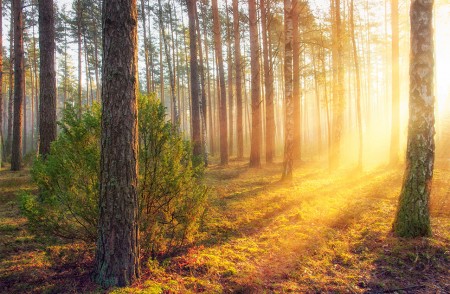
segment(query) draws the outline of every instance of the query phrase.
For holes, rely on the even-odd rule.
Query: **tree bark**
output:
[[[434,63],[433,16],[433,0],[413,0],[411,4],[410,15],[411,26],[410,61],[409,114],[408,137],[405,175],[397,212],[393,227],[394,233],[400,237],[415,237],[431,235],[431,231],[429,205],[434,165],[435,145],[434,139],[435,129],[434,106],[435,102],[434,89]]]
[[[196,0],[187,0],[186,2],[188,11],[189,33],[190,55],[190,66],[191,88],[191,109],[192,113],[191,116],[192,132],[193,152],[194,156],[200,158],[202,153],[201,136],[200,119],[199,90],[198,62],[197,53],[196,19],[195,9],[196,5]]]
[[[103,5],[103,47],[104,57],[102,75],[102,100],[103,104],[102,118],[101,161],[100,179],[99,220],[95,272],[94,277],[96,282],[105,287],[130,285],[139,275],[138,214],[137,183],[137,165],[138,147],[137,124],[137,16],[136,1],[107,0]]]
[[[289,181],[292,179],[293,165],[294,124],[293,89],[293,48],[292,39],[293,29],[291,0],[284,0],[284,14],[285,18],[284,22],[285,36],[284,79],[285,77],[285,136],[284,159],[283,171],[282,176],[282,180]]]
[[[222,45],[221,34],[220,22],[218,9],[217,0],[212,0],[213,24],[213,29],[215,48],[219,74],[220,90],[219,120],[220,134],[220,145],[221,165],[227,165],[229,156],[228,149],[228,144],[227,107],[227,101],[224,70],[223,63]]]
[[[258,28],[256,5],[256,0],[249,0],[249,7],[248,5],[249,13],[250,39],[251,71],[251,96],[252,118],[251,152],[250,155],[250,167],[260,167],[261,165],[260,159],[261,139],[262,135],[261,130],[261,103],[260,86],[261,82],[260,71],[260,58]]]
[[[53,0],[39,0],[39,36],[40,58],[40,112],[39,110],[40,120],[39,130],[40,138],[39,153],[43,156],[47,155],[50,151],[50,143],[56,139],[57,126],[56,121],[56,76],[54,60],[55,60],[55,28],[54,7]]]
[[[300,81],[300,51],[299,28],[299,24],[300,2],[297,0],[292,0],[292,10],[291,14],[293,31],[292,29],[292,43],[293,65],[293,93],[294,123],[294,132],[293,153],[294,159],[299,160],[301,159],[301,104]]]
[[[13,171],[19,171],[22,167],[22,138],[23,116],[24,115],[23,110],[25,90],[24,52],[23,41],[23,15],[22,0],[13,0],[14,22],[14,86],[14,115],[13,138],[12,146],[11,169]]]
[[[264,69],[264,84],[265,92],[266,114],[265,118],[266,126],[266,134],[265,138],[266,148],[266,163],[272,163],[275,155],[275,132],[274,109],[274,101],[273,84],[274,79],[273,76],[273,71],[271,67],[270,60],[270,55],[271,53],[269,49],[270,32],[267,32],[269,28],[267,22],[269,14],[270,16],[269,2],[266,6],[266,0],[260,0],[261,17],[262,35],[263,51]]]
[[[238,0],[233,0],[233,17],[235,54],[235,72],[236,94],[236,106],[237,118],[236,122],[237,142],[237,159],[243,159],[244,148],[243,141],[244,143],[243,134],[243,114],[242,91],[242,68],[241,63],[242,61],[240,45],[240,34],[239,11]]]

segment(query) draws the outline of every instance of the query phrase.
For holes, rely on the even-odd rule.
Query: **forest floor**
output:
[[[289,185],[280,183],[281,165],[277,164],[257,169],[249,169],[245,162],[233,161],[227,168],[212,165],[206,172],[206,183],[210,188],[211,200],[198,243],[182,254],[160,262],[145,261],[142,278],[131,288],[110,290],[115,293],[317,293],[450,293],[450,166],[436,166],[431,206],[433,237],[410,240],[396,238],[390,233],[402,180],[403,168],[380,168],[367,173],[347,170],[331,173],[326,169],[307,164],[295,170],[293,183]],[[0,293],[99,293],[104,292],[89,281],[93,263],[93,247],[82,244],[67,244],[31,234],[27,228],[26,219],[20,216],[17,192],[21,190],[35,191],[27,171],[13,173],[2,169],[0,175]]]

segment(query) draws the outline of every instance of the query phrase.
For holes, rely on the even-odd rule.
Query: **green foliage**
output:
[[[188,142],[183,141],[181,134],[166,120],[163,106],[151,95],[139,99],[139,215],[141,238],[141,247],[154,256],[174,250],[192,241],[196,233],[206,205],[206,188],[201,182],[203,171],[202,165],[193,165],[191,148]],[[40,158],[33,164],[32,175],[39,189],[39,195],[23,194],[21,200],[21,211],[28,217],[31,227],[37,231],[75,240],[94,242],[96,238],[98,214],[100,160],[101,111],[99,106],[94,106],[91,110],[87,111],[78,120],[76,108],[68,107],[64,113],[64,117],[60,123],[61,132],[58,138],[52,145],[51,152],[44,161]]]

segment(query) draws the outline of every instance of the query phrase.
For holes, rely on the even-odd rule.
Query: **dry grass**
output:
[[[315,166],[306,166],[296,169],[292,185],[287,186],[279,183],[281,165],[274,165],[260,169],[247,169],[245,162],[233,162],[228,168],[213,166],[208,169],[206,182],[211,188],[211,203],[204,224],[201,239],[185,253],[165,260],[144,261],[143,277],[133,287],[111,290],[115,293],[286,293],[381,293],[398,289],[408,289],[405,293],[450,293],[450,170],[446,167],[438,167],[435,174],[431,208],[434,234],[432,238],[409,240],[394,238],[390,233],[402,177],[402,169],[379,169],[372,172],[360,173],[345,170],[333,173]],[[89,281],[89,271],[92,265],[92,250],[81,244],[50,244],[49,240],[30,235],[25,228],[26,221],[18,215],[14,192],[18,189],[31,189],[27,172],[16,174],[4,171],[0,175],[0,238],[2,245],[0,252],[0,289],[7,289],[9,293],[36,292],[99,292]]]

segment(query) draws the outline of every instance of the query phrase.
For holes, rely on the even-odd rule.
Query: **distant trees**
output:
[[[393,165],[397,164],[399,160],[400,138],[400,83],[399,56],[399,13],[398,0],[391,0],[391,19],[392,39],[392,43],[391,47],[392,51],[392,110],[391,136],[390,157],[390,163]]]
[[[434,164],[435,146],[434,138],[435,130],[434,105],[435,101],[434,92],[434,52],[433,29],[433,0],[412,0],[410,11],[411,35],[410,63],[409,118],[405,175],[397,212],[393,227],[394,233],[401,237],[410,237],[429,236],[431,231],[429,205]]]
[[[104,2],[102,22],[103,26],[103,46],[104,58],[103,62],[102,115],[102,134],[101,147],[99,217],[95,272],[95,281],[103,286],[125,286],[131,284],[139,275],[139,244],[137,178],[138,169],[137,104],[137,12],[136,1],[109,0]]]
[[[55,57],[55,29],[54,6],[53,0],[39,0],[39,37],[40,59],[40,73],[39,77],[40,85],[40,107],[39,116],[40,114],[39,134],[40,138],[39,153],[44,156],[50,152],[50,143],[56,139],[57,126],[56,123],[56,86]]]

